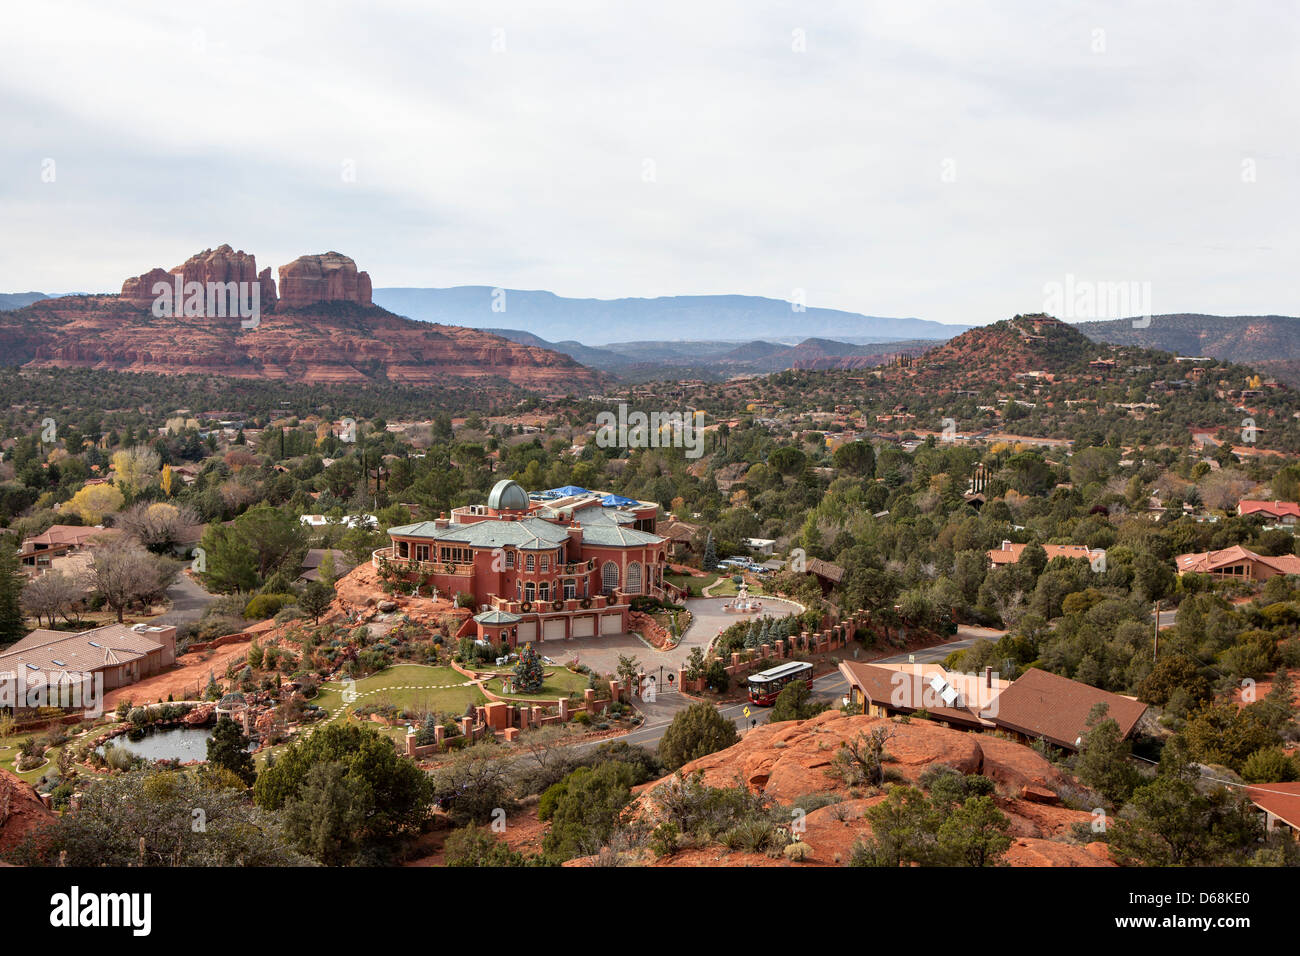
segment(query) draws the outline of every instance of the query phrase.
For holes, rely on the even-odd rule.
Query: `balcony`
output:
[[[372,566],[379,570],[385,561],[392,569],[405,573],[416,573],[458,576],[473,576],[475,566],[471,563],[458,563],[433,560],[419,560],[412,558],[403,558],[396,555],[394,546],[378,549],[372,552]]]

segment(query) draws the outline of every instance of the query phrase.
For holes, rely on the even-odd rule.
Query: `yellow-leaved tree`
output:
[[[97,525],[101,523],[105,515],[116,513],[122,508],[125,499],[122,493],[112,485],[107,484],[85,485],[60,507],[61,512],[77,514],[85,525]]]

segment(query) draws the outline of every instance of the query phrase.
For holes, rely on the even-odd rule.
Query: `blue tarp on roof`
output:
[[[610,494],[601,499],[602,506],[611,507],[636,505],[638,503],[636,500],[614,494]]]
[[[562,497],[584,494],[588,494],[587,490],[577,486],[569,485],[553,489],[551,489],[546,493]]]

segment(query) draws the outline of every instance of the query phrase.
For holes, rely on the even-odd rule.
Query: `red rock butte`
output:
[[[336,252],[303,256],[279,268],[281,300],[286,307],[298,308],[329,301],[349,301],[364,306],[372,306],[372,285],[368,273],[358,271],[353,259]]]
[[[170,270],[156,268],[124,281],[120,295],[83,295],[44,299],[18,310],[0,312],[0,340],[6,343],[0,364],[29,367],[84,368],[156,374],[197,374],[316,383],[359,384],[377,381],[433,389],[468,380],[502,379],[521,388],[559,394],[593,391],[603,387],[607,377],[552,349],[519,344],[483,330],[412,320],[373,305],[371,278],[350,258],[337,252],[303,256],[279,268],[279,294],[269,268],[259,270],[254,256],[225,244],[196,254]],[[153,314],[158,282],[174,289],[177,282],[202,284],[259,283],[259,321],[244,325],[242,315]]]

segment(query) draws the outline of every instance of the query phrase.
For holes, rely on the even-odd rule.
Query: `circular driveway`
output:
[[[798,604],[776,598],[762,597],[763,611],[757,614],[739,614],[724,612],[722,608],[731,598],[703,598],[687,600],[685,605],[692,615],[692,623],[674,649],[661,651],[650,646],[633,634],[612,635],[543,642],[537,645],[538,651],[556,661],[565,661],[574,655],[583,663],[602,673],[616,673],[619,655],[635,656],[647,671],[660,669],[672,670],[684,664],[693,648],[698,647],[706,650],[720,630],[740,620],[751,620],[766,616],[780,617],[803,610]]]

